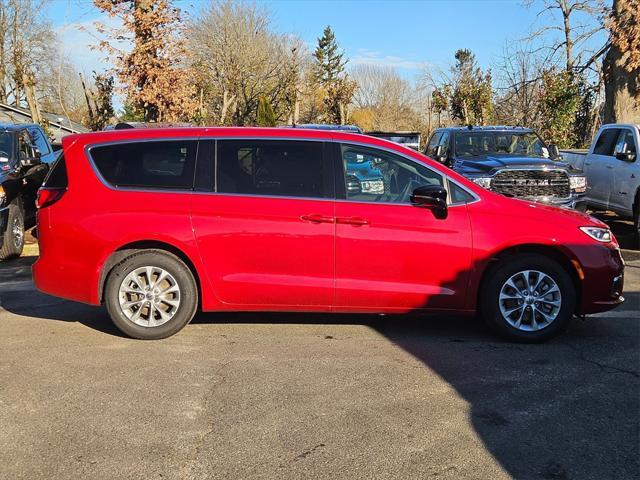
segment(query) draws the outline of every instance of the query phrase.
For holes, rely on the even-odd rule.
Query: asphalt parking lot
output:
[[[108,320],[105,310],[68,302],[37,293],[29,280],[30,256],[0,266],[0,479],[74,478],[407,478],[630,479],[640,476],[640,252],[626,250],[626,303],[615,311],[573,323],[568,333],[544,345],[517,345],[496,340],[476,321],[454,318],[339,316],[296,314],[200,314],[181,334],[163,341],[144,342],[122,338]]]

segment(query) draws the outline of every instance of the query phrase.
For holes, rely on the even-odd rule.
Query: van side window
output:
[[[146,142],[144,141],[91,147],[90,155],[103,178],[109,183],[118,187],[134,187],[168,189],[192,189],[193,185],[195,162],[198,142],[193,140],[174,140]]]
[[[55,188],[67,188],[68,184],[68,180],[64,154],[61,153],[56,159],[53,163],[43,183],[42,187]]]
[[[323,158],[323,142],[305,141],[260,140],[218,140],[217,145],[217,192],[224,193],[322,198],[330,196],[329,188],[330,174],[327,170]]]
[[[428,185],[443,185],[443,177],[427,167],[398,155],[377,149],[343,144],[341,147],[344,170],[346,195],[347,200],[388,203],[408,203],[411,194],[416,187]]]
[[[449,180],[449,189],[450,195],[449,204],[455,204],[468,203],[473,201],[474,197],[469,193],[461,187],[454,183]]]
[[[608,156],[613,156],[614,152],[614,148],[619,135],[620,129],[616,128],[609,128],[602,131],[598,139],[594,148],[594,154]]]

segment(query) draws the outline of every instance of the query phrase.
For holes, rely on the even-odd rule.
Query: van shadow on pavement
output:
[[[482,444],[511,477],[521,479],[636,479],[640,470],[638,450],[640,401],[639,370],[640,335],[638,321],[640,298],[637,278],[639,267],[635,264],[628,273],[634,276],[635,287],[625,293],[626,303],[614,312],[583,321],[574,320],[568,333],[542,345],[526,345],[503,342],[492,336],[478,320],[460,317],[427,317],[415,315],[390,316],[262,313],[209,313],[197,315],[193,323],[300,324],[354,324],[368,326],[407,352],[453,387],[468,404],[469,420]],[[36,292],[12,291],[0,292],[1,307],[14,314],[67,322],[76,321],[90,328],[115,336],[122,336],[110,321],[104,309],[61,300]],[[21,272],[33,262],[25,257],[10,266]],[[0,282],[8,281],[0,272]]]

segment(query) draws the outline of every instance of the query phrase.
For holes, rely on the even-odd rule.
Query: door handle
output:
[[[611,165],[606,165],[606,168],[611,169],[615,168]]]
[[[369,224],[369,222],[363,218],[359,217],[340,217],[336,219],[336,223],[341,224],[345,224],[355,226],[364,226]]]
[[[591,162],[584,162],[585,165],[591,165]]]
[[[336,222],[334,217],[319,215],[321,214],[311,214],[307,215],[303,215],[299,217],[303,221],[313,223],[332,223]]]

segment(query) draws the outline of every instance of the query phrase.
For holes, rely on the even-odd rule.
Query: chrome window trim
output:
[[[452,182],[472,196],[474,200],[469,202],[447,203],[451,207],[472,204],[481,201],[480,197],[474,192],[444,173],[434,169],[428,165],[393,149],[365,142],[351,141],[347,142],[332,138],[308,138],[284,137],[226,136],[222,137],[216,136],[212,137],[206,136],[171,136],[172,137],[113,140],[109,141],[89,143],[83,149],[92,169],[101,183],[110,190],[117,191],[133,191],[147,193],[157,193],[211,195],[220,195],[259,198],[271,198],[295,200],[332,201],[378,205],[414,206],[412,204],[389,202],[360,201],[335,198],[335,191],[333,198],[286,196],[252,194],[230,193],[217,192],[217,141],[222,140],[244,140],[307,141],[325,143],[335,143],[352,145],[381,150],[401,157],[430,170],[443,177],[449,200],[451,196],[447,182]],[[170,188],[119,187],[108,182],[99,171],[91,154],[91,150],[97,147],[135,143],[163,142],[167,141],[212,141],[216,141],[214,176],[215,180],[214,187],[215,191],[207,192],[195,191],[193,181],[191,188],[180,189]],[[196,167],[197,163],[197,150],[196,152]]]

